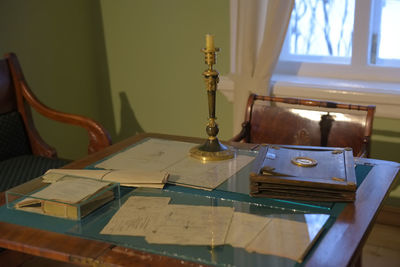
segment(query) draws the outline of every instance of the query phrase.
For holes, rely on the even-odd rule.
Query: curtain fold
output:
[[[233,2],[236,6],[236,31],[232,33],[235,35],[234,54],[234,68],[231,75],[234,82],[234,135],[240,131],[240,125],[244,118],[245,107],[249,93],[252,92],[259,94],[269,94],[268,89],[272,73],[278,60],[285,37],[294,3],[294,0],[238,0]]]

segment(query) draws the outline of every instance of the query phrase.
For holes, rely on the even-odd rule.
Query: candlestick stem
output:
[[[220,49],[214,47],[214,42],[207,34],[206,39],[206,48],[201,50],[205,53],[205,62],[208,67],[203,73],[205,84],[206,82],[206,87],[208,99],[208,106],[209,116],[206,131],[208,135],[208,138],[204,144],[193,148],[190,151],[191,156],[204,161],[212,161],[230,159],[235,156],[235,152],[229,148],[220,143],[217,137],[219,130],[216,120],[215,114],[216,112],[216,95],[217,85],[219,81],[219,73],[213,69],[213,65],[216,64],[216,53]]]

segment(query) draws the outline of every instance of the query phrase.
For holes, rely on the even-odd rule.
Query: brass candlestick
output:
[[[216,106],[216,96],[217,84],[219,81],[219,73],[213,69],[213,66],[216,62],[216,53],[220,49],[214,47],[213,36],[207,34],[206,39],[206,48],[202,49],[205,55],[205,63],[208,65],[208,69],[203,72],[204,80],[205,80],[208,97],[209,120],[206,127],[206,131],[209,137],[206,142],[202,145],[197,146],[191,149],[190,153],[192,157],[205,161],[214,161],[234,158],[235,154],[234,150],[228,148],[219,142],[217,137],[219,130],[216,120],[215,114]]]

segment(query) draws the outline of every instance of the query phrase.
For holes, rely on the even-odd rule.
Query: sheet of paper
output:
[[[282,219],[272,218],[270,222],[267,225],[247,247],[246,250],[250,252],[257,252],[257,253],[274,255],[291,259],[300,262],[316,237],[320,231],[322,224],[317,232],[315,229],[309,229],[309,227],[314,227],[316,226],[309,225],[305,222],[301,222]]]
[[[50,173],[51,170],[49,170],[43,175],[42,176],[42,181],[46,183],[51,183],[55,182],[59,180],[63,177],[65,176],[65,174],[57,173]]]
[[[197,144],[191,143],[151,138],[142,143],[124,151],[96,165],[96,167],[117,170],[132,170],[149,172],[152,171],[164,171],[170,174],[167,182],[204,189],[213,189],[222,183],[249,163],[254,157],[242,155],[238,155],[235,159],[205,163],[189,156],[189,150]]]
[[[119,185],[129,187],[138,187],[155,188],[161,189],[164,188],[165,184],[164,183],[160,184],[153,183],[149,184],[143,183],[138,184],[132,183],[122,183]]]
[[[126,201],[112,218],[106,226],[102,229],[101,234],[119,235],[136,236],[145,236],[147,232],[153,229],[152,224],[159,224],[158,220],[161,219],[167,205],[171,198],[163,197],[148,197],[134,196],[127,199]]]
[[[42,177],[43,181],[46,182],[50,182],[48,183],[54,182],[65,176],[65,175],[76,176],[95,179],[102,179],[104,175],[110,172],[110,170],[95,170],[75,169],[49,169]]]
[[[272,219],[260,216],[246,213],[239,212],[235,212],[232,219],[228,233],[226,239],[226,244],[230,244],[234,247],[245,248]]]
[[[121,170],[125,170],[129,169],[149,171],[162,171],[171,165],[179,161],[188,155],[190,149],[197,144],[191,143],[152,138],[140,144],[126,150],[96,165],[99,168]]]
[[[124,209],[128,210],[129,208],[146,209],[161,207],[164,208],[169,203],[171,198],[169,197],[157,197],[137,196],[130,196],[125,202],[120,209],[121,211],[124,207]]]
[[[142,183],[151,184],[151,183],[156,184],[162,184],[166,183],[169,175],[166,171],[154,171],[146,170],[148,171],[138,170],[113,170],[103,176],[103,180],[114,181],[122,184],[125,183],[133,183],[138,184]]]
[[[254,157],[242,155],[238,155],[233,159],[221,161],[202,162],[191,157],[187,157],[181,161],[165,170],[170,173],[169,182],[184,185],[188,185],[213,189],[222,183],[241,169],[254,159]]]
[[[222,207],[186,205],[168,205],[163,216],[166,217],[161,220],[159,220],[160,224],[152,224],[152,230],[146,234],[146,241],[150,243],[165,244],[192,245],[200,245],[215,246],[224,244],[234,210],[230,207]]]
[[[103,188],[110,184],[110,183],[92,179],[79,178],[72,176],[64,176],[62,179],[48,185],[48,186],[36,193],[32,194],[32,196],[37,198],[46,199],[56,200],[69,203],[77,203],[94,194]]]
[[[44,182],[53,182],[59,179],[65,175],[71,175],[75,176],[84,177],[109,181],[116,182],[127,186],[142,187],[151,187],[162,188],[167,181],[169,174],[164,171],[154,171],[132,170],[92,170],[70,169],[49,169],[43,177]]]

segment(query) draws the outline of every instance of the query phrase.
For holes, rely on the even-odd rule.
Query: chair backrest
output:
[[[12,81],[11,76],[9,69],[7,60],[5,59],[0,59],[0,115],[3,114],[8,113],[14,110],[16,110],[16,102],[14,85]]]
[[[17,57],[14,53],[7,53],[4,59],[0,59],[0,116],[7,116],[13,113],[17,113],[16,116],[11,116],[12,119],[16,118],[24,123],[22,127],[25,131],[32,154],[52,158],[57,157],[56,150],[45,142],[40,135],[35,127],[31,112],[31,106],[40,114],[49,119],[85,128],[89,137],[88,152],[93,153],[111,145],[111,139],[108,133],[104,127],[92,119],[79,115],[61,112],[48,107],[41,102],[37,98],[30,89],[25,79]]]
[[[261,143],[337,147],[352,147],[354,156],[369,156],[370,148],[370,140],[375,109],[374,105],[366,106],[340,103],[307,99],[289,98],[262,96],[252,94],[249,97],[246,109],[245,122],[243,123],[242,140],[251,143]]]
[[[17,110],[17,105],[15,93],[16,92],[9,68],[8,63],[6,59],[0,59],[0,161],[13,157],[22,155],[31,154],[31,148],[22,117]]]
[[[5,55],[5,58],[0,59],[0,115],[2,118],[2,127],[7,127],[8,130],[3,132],[2,140],[0,142],[8,145],[2,147],[9,147],[10,149],[2,149],[2,159],[7,159],[7,154],[9,158],[15,156],[27,154],[27,151],[36,155],[39,155],[47,157],[57,157],[56,150],[50,146],[42,139],[34,125],[29,104],[25,100],[23,93],[23,89],[20,85],[25,82],[25,80],[17,58],[15,54],[11,53]],[[23,141],[24,149],[11,149],[13,147],[20,147],[13,144],[14,143],[18,144],[18,140]]]

